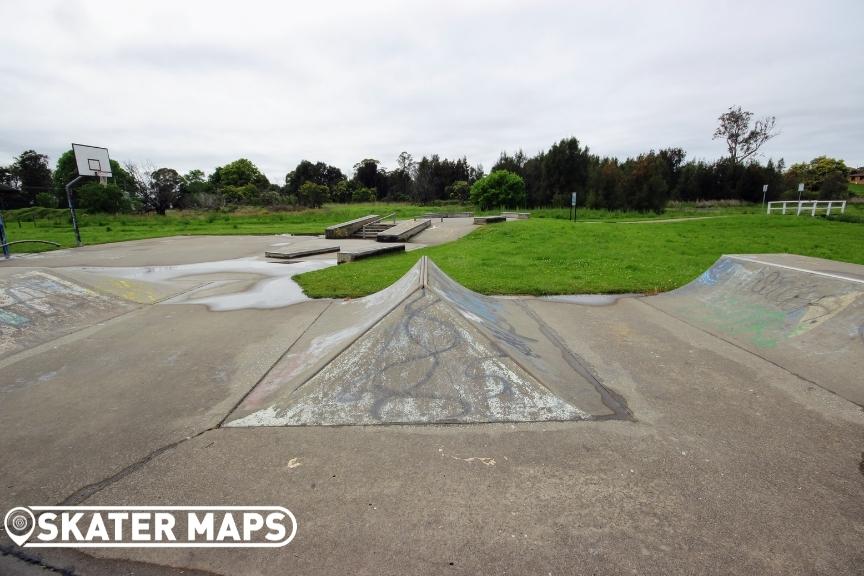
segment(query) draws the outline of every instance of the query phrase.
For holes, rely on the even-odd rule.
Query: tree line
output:
[[[734,106],[721,116],[714,137],[726,141],[728,155],[714,162],[687,160],[683,148],[653,150],[625,159],[596,156],[576,138],[566,138],[530,157],[520,150],[512,153],[502,152],[487,176],[482,165],[471,165],[465,157],[450,159],[431,154],[418,160],[403,151],[389,170],[377,159],[367,158],[356,163],[350,176],[326,162],[302,160],[279,184],[270,182],[254,163],[244,157],[216,168],[210,175],[196,169],[183,174],[171,168],[111,161],[112,176],[105,187],[91,180],[74,190],[79,208],[95,212],[151,211],[161,214],[172,208],[216,209],[237,205],[321,207],[325,202],[343,203],[380,201],[428,203],[471,203],[483,209],[501,207],[520,208],[569,206],[575,192],[577,206],[609,210],[662,211],[670,200],[683,201],[734,199],[749,202],[761,202],[763,185],[769,185],[767,199],[797,198],[797,184],[805,183],[805,198],[845,198],[848,194],[846,182],[850,169],[840,160],[820,156],[809,162],[785,167],[784,160],[758,162],[759,147],[775,135],[773,116],[753,121],[753,114]],[[51,171],[47,156],[27,149],[8,167],[0,167],[0,209],[30,206],[66,207],[65,185],[78,175],[72,150],[63,153]]]

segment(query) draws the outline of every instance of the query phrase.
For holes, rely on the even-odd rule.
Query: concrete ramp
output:
[[[134,309],[135,305],[127,300],[103,291],[98,291],[71,276],[52,270],[41,269],[12,268],[4,269],[0,275],[0,359],[97,323]]]
[[[493,299],[473,293],[453,281],[424,256],[405,276],[384,291],[357,300],[332,303],[228,418],[225,426],[343,425],[347,424],[508,422],[629,418],[624,401],[602,386],[546,325],[517,301]]]
[[[864,405],[864,274],[864,266],[790,255],[733,255],[721,257],[713,266],[694,281],[674,291],[642,300],[672,315],[738,345],[860,405]]]

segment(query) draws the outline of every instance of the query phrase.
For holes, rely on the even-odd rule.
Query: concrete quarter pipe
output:
[[[696,280],[676,290],[643,300],[655,307],[770,361],[859,405],[864,405],[864,276],[861,266],[792,255],[730,255],[722,257]]]

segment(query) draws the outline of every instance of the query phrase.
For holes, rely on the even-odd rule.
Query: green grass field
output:
[[[326,205],[321,209],[294,211],[269,211],[265,209],[240,209],[234,212],[174,211],[165,216],[88,214],[79,212],[78,216],[83,244],[94,244],[178,235],[226,235],[249,234],[322,234],[327,226],[371,214],[383,216],[396,212],[398,218],[410,218],[427,212],[440,210],[459,211],[467,209],[461,206],[434,207],[398,204],[368,203],[370,204]],[[71,228],[68,210],[36,208],[3,212],[9,241],[36,239],[52,241],[67,247],[75,246],[74,234]],[[54,249],[49,245],[23,244],[11,246],[13,252],[30,252]]]
[[[381,290],[402,275],[423,253],[430,256],[444,269],[469,288],[487,294],[535,294],[650,292],[672,289],[695,278],[723,253],[789,252],[864,264],[864,205],[849,205],[844,221],[831,221],[821,218],[764,215],[758,205],[720,205],[715,206],[671,205],[664,215],[577,210],[577,223],[570,223],[567,208],[532,210],[532,219],[485,227],[457,242],[400,255],[369,260],[298,276],[298,280],[309,295],[319,297],[355,297]],[[463,211],[463,206],[427,207],[404,204],[360,204],[352,205],[328,205],[318,210],[270,211],[263,209],[239,209],[233,212],[171,212],[168,216],[80,214],[83,243],[92,244],[177,235],[280,234],[321,234],[326,226],[372,213],[383,216],[395,212],[400,219],[416,216],[428,211]],[[66,211],[37,208],[5,212],[9,240],[42,239],[73,247],[74,239]],[[710,218],[666,223],[628,223],[636,221],[706,217]],[[35,244],[12,246],[18,252],[51,249]]]
[[[167,216],[132,214],[116,215],[77,213],[84,245],[178,235],[293,234],[322,234],[327,226],[369,214],[388,215],[395,212],[397,218],[410,218],[428,212],[446,212],[475,211],[471,206],[453,205],[439,206],[421,206],[403,203],[366,203],[362,204],[327,204],[323,208],[292,211],[271,211],[265,208],[242,208],[232,212],[206,211],[169,211]],[[56,242],[66,247],[75,246],[68,209],[29,208],[4,212],[9,241],[36,239]],[[576,216],[580,220],[638,220],[752,213],[760,211],[759,206],[699,207],[692,205],[673,205],[663,214],[578,209]],[[532,218],[569,219],[570,211],[566,208],[532,210]],[[13,252],[33,252],[53,249],[50,245],[22,244],[11,247]],[[498,213],[494,210],[481,213]]]
[[[857,184],[849,183],[848,186],[849,192],[854,196],[864,197],[864,184]]]
[[[446,272],[468,288],[486,294],[499,294],[648,293],[672,289],[692,280],[706,269],[722,254],[786,252],[864,264],[864,225],[816,218],[768,216],[758,214],[679,222],[632,224],[619,222],[597,223],[574,223],[552,219],[533,219],[483,227],[457,242],[402,254],[361,261],[297,276],[297,280],[309,296],[317,297],[357,297],[383,289],[404,274],[422,254],[429,256]]]

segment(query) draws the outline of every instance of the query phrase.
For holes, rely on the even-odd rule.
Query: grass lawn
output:
[[[852,195],[857,196],[864,197],[864,184],[858,184],[848,183],[848,189]]]
[[[322,208],[297,211],[269,211],[265,209],[239,209],[235,212],[171,211],[165,216],[149,215],[115,215],[78,213],[79,224],[84,245],[178,235],[202,235],[271,234],[289,233],[296,234],[322,234],[327,226],[371,214],[383,216],[396,212],[398,218],[408,218],[440,210],[454,211],[471,210],[462,206],[433,207],[399,204],[367,203],[369,204],[326,205]],[[71,228],[68,210],[36,208],[3,212],[9,241],[32,239],[49,240],[67,247],[75,246],[74,234]],[[49,245],[23,244],[11,246],[12,252],[31,252],[54,249]]]
[[[545,294],[652,292],[669,290],[692,280],[712,264],[720,255],[728,253],[767,253],[786,252],[864,264],[864,223],[828,221],[823,218],[767,216],[755,214],[711,219],[652,224],[602,223],[572,223],[556,219],[533,219],[483,227],[457,242],[396,255],[370,259],[300,275],[295,277],[308,295],[316,297],[357,297],[383,289],[404,274],[422,254],[429,256],[446,272],[470,289],[487,294]]]

